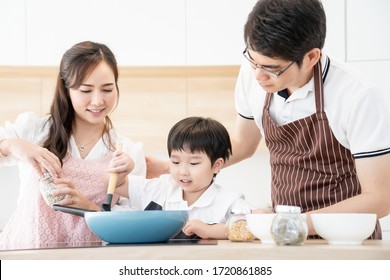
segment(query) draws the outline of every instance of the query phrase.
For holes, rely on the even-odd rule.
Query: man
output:
[[[243,32],[246,44],[244,55],[248,61],[241,68],[236,87],[236,109],[238,113],[235,130],[232,137],[233,147],[233,155],[227,164],[233,164],[250,156],[255,152],[263,136],[270,153],[272,180],[272,202],[274,207],[279,204],[300,206],[303,212],[311,213],[340,212],[360,212],[377,213],[378,219],[390,213],[390,113],[386,105],[383,92],[355,75],[343,65],[325,55],[322,51],[326,33],[326,18],[321,2],[317,0],[259,0],[249,15]],[[371,237],[377,239],[382,238],[379,223]],[[308,216],[309,234],[314,235],[315,231]]]

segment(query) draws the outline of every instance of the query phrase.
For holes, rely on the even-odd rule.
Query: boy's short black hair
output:
[[[218,158],[223,158],[225,162],[232,153],[232,147],[228,131],[221,123],[211,118],[197,117],[190,117],[183,119],[174,125],[171,129],[168,135],[167,147],[169,156],[171,156],[172,150],[188,151],[192,153],[197,152],[204,152],[208,157],[213,165]]]

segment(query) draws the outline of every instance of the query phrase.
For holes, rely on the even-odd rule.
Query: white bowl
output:
[[[312,223],[318,235],[325,239],[330,245],[359,245],[372,234],[375,228],[377,219],[376,214],[362,213],[321,213],[316,214],[310,214]]]
[[[271,227],[273,219],[274,218],[276,214],[274,213],[253,213],[251,214],[247,214],[246,216],[247,222],[249,229],[252,233],[254,235],[259,239],[260,239],[261,243],[268,244],[275,244],[275,243],[271,234]]]

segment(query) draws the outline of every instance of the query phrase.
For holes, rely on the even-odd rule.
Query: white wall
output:
[[[0,0],[0,65],[30,65],[57,66],[64,51],[79,41],[92,40],[106,43],[114,52],[121,66],[156,65],[233,65],[241,63],[244,44],[242,37],[243,25],[256,0],[112,0],[69,0],[65,1],[45,0]],[[387,91],[390,105],[390,91],[387,82],[390,71],[390,19],[387,15],[390,10],[390,0],[323,0],[328,22],[327,40],[324,50],[333,57],[346,62],[379,84]],[[237,187],[244,192],[249,200],[258,206],[262,206],[267,202],[269,195],[269,170],[258,168],[255,157],[240,165],[230,167],[220,174],[219,180],[230,187]],[[0,188],[0,229],[2,228],[15,206],[17,182],[15,170],[0,168],[1,183]]]
[[[85,40],[93,40],[105,43],[114,51],[121,65],[202,65],[238,64],[242,57],[241,52],[244,47],[241,33],[245,20],[255,1],[223,0],[116,0],[70,0],[64,1],[40,0],[29,1],[23,0],[0,0],[0,36],[8,40],[3,40],[0,49],[0,65],[50,65],[57,66],[64,51],[77,42]]]
[[[33,65],[58,66],[63,53],[75,43],[85,40],[92,40],[105,43],[114,51],[121,66],[185,65],[233,65],[241,63],[244,45],[242,34],[244,23],[256,0],[110,0],[70,0],[66,1],[52,0],[0,0],[0,37],[3,41],[0,45],[0,65]],[[328,25],[327,39],[324,50],[333,57],[346,62],[383,87],[388,93],[388,100],[390,105],[390,90],[386,83],[390,67],[390,33],[388,29],[390,25],[390,17],[386,16],[390,8],[390,0],[322,0],[327,15]]]

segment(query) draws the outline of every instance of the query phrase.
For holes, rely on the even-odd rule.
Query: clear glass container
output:
[[[50,174],[49,172],[45,172],[43,177],[40,178],[38,182],[39,189],[46,203],[50,206],[60,201],[65,198],[66,195],[62,194],[63,195],[55,195],[57,196],[52,195],[52,192],[56,190],[58,186],[53,183],[54,179]]]
[[[297,206],[281,205],[277,205],[275,211],[276,209],[276,215],[273,220],[271,227],[271,233],[274,240],[277,245],[302,245],[307,238],[308,234],[308,229],[305,217],[305,215],[301,213],[301,208]]]
[[[233,209],[230,211],[230,215],[226,223],[226,229],[228,238],[230,241],[241,242],[249,242],[254,240],[255,236],[251,233],[247,224],[246,215],[247,214],[251,212],[251,210],[249,209]]]

